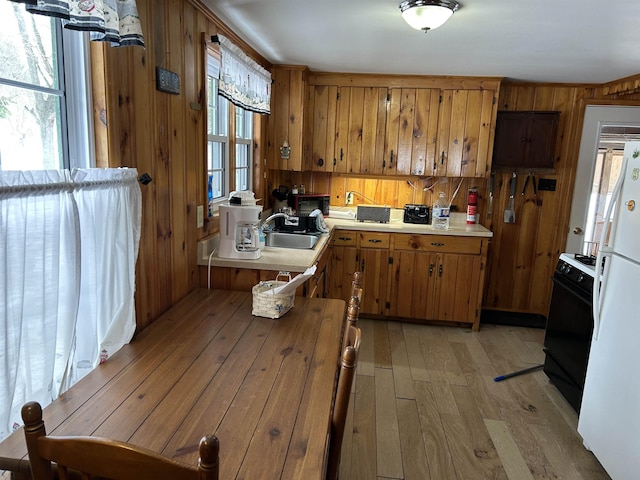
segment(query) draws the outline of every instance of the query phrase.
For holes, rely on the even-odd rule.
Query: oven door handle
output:
[[[554,276],[552,279],[554,283],[555,283],[570,292],[574,296],[591,307],[591,298],[583,292],[577,289],[572,285]]]

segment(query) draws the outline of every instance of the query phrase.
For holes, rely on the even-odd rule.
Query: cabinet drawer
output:
[[[433,252],[451,253],[480,254],[482,246],[482,238],[474,237],[439,235],[429,235],[431,234],[419,235],[394,234],[394,250],[428,251]]]
[[[369,248],[388,249],[390,244],[390,234],[386,233],[364,232],[359,232],[359,244],[360,248]]]
[[[356,232],[352,231],[340,230],[336,230],[333,234],[331,241],[331,245],[342,246],[357,246],[357,236]]]

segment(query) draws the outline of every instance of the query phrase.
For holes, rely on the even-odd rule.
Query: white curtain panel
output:
[[[128,46],[133,45],[144,46],[144,41],[136,3],[135,0],[10,0],[19,3],[26,3],[26,9],[32,13],[63,18],[63,27],[71,29],[91,32],[91,40],[110,42],[112,46]]]
[[[141,196],[135,169],[82,170],[62,171],[0,172],[0,264],[4,267],[0,276],[0,441],[21,423],[20,410],[25,401],[34,400],[46,405],[131,339],[135,329],[134,274],[140,238]]]
[[[219,85],[219,94],[226,98],[234,104],[247,110],[263,114],[270,114],[270,107],[271,85],[272,81],[270,72],[265,69],[249,57],[238,47],[225,37],[221,35],[216,35],[220,44],[221,62]]]

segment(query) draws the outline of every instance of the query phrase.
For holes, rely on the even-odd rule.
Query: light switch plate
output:
[[[178,74],[160,67],[156,67],[156,85],[157,89],[163,92],[179,95],[180,93],[180,80]]]
[[[202,228],[204,225],[204,212],[203,205],[198,205],[197,208],[197,228]]]

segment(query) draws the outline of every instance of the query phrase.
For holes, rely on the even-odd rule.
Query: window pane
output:
[[[243,139],[252,139],[252,124],[253,114],[239,107],[236,107],[236,137]]]
[[[51,17],[36,15],[26,12],[23,5],[19,5],[3,1],[0,5],[0,77],[7,79],[54,89],[58,88],[57,60],[54,21]]]
[[[51,95],[5,85],[0,85],[0,170],[59,169],[64,168],[61,138],[61,98],[55,95]]]
[[[247,169],[236,169],[236,190],[247,190],[249,189],[248,178],[248,174]]]
[[[236,168],[248,168],[248,145],[244,144],[236,144]]]

